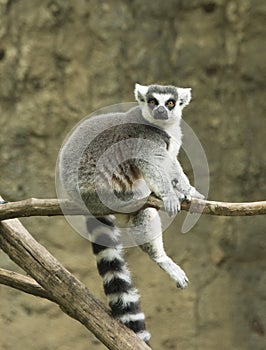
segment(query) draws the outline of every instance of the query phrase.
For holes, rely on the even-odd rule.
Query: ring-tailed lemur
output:
[[[61,154],[61,175],[65,187],[74,197],[77,190],[84,202],[91,212],[96,211],[108,212],[105,205],[99,198],[95,189],[97,187],[107,194],[111,192],[118,198],[123,201],[134,197],[134,192],[140,192],[144,189],[137,186],[144,180],[146,185],[145,194],[153,193],[163,201],[164,209],[170,216],[176,214],[180,209],[180,202],[186,196],[203,197],[189,182],[180,165],[177,158],[182,142],[182,135],[180,124],[183,108],[190,103],[191,95],[191,89],[157,85],[143,86],[136,84],[135,89],[135,95],[138,105],[125,113],[102,114],[88,119],[75,135],[70,138],[65,145]],[[140,308],[138,291],[133,286],[130,274],[125,262],[117,225],[122,217],[126,218],[127,225],[132,228],[131,235],[144,251],[164,270],[169,274],[179,288],[185,288],[188,283],[188,279],[184,271],[169,258],[164,251],[160,218],[156,208],[147,208],[132,214],[107,215],[100,218],[87,220],[87,226],[91,234],[93,252],[96,256],[98,270],[103,279],[104,290],[109,302],[113,315],[145,341],[149,342],[150,334],[145,330],[144,316]],[[86,129],[95,134],[95,138],[84,148],[78,167],[78,180],[73,176],[76,170],[71,169],[73,151],[80,140],[86,140]],[[127,145],[127,141],[132,141],[134,146],[134,156],[130,157],[130,148],[132,144]],[[108,154],[98,170],[97,163],[104,154]],[[108,153],[109,148],[113,151]]]

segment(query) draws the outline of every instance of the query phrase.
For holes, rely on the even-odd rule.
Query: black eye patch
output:
[[[149,98],[148,101],[147,101],[150,106],[157,106],[159,103],[157,99],[153,98]]]
[[[165,104],[166,107],[170,110],[171,110],[175,107],[176,103],[177,102],[173,99],[169,99]]]

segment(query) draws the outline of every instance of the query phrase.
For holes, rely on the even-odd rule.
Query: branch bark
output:
[[[49,300],[57,303],[64,312],[84,325],[104,344],[111,350],[145,350],[151,349],[127,328],[111,317],[107,308],[91,294],[87,288],[69,272],[42,246],[35,240],[18,220],[13,218],[18,217],[63,215],[60,203],[64,208],[64,214],[71,215],[87,215],[76,204],[68,200],[46,199],[38,199],[33,198],[20,201],[0,204],[0,246],[9,256],[16,263],[29,274],[32,278],[2,269],[0,269],[0,283]],[[182,202],[182,210],[198,213],[227,216],[245,216],[266,214],[266,201],[245,203],[230,203],[200,200],[193,198],[191,203]],[[151,195],[143,207],[161,208],[162,201]],[[102,216],[108,213],[91,213],[97,216]]]
[[[12,271],[7,270],[0,268],[0,284],[2,284],[10,287],[24,292],[35,296],[47,299],[53,302],[56,302],[54,298],[44,289],[33,279],[30,277],[22,275]]]
[[[64,214],[71,215],[86,215],[86,213],[73,202],[69,200],[43,199],[30,198],[25,200],[0,204],[0,221],[13,218],[36,216],[52,216],[63,215],[60,203],[64,208]],[[222,216],[241,216],[266,215],[266,201],[239,203],[235,203],[212,201],[203,200],[192,198],[191,203],[183,202],[182,205],[182,210],[189,211],[192,213],[199,213]],[[154,196],[150,196],[145,204],[143,208],[148,207],[153,207],[159,210],[162,206],[162,201]],[[90,213],[96,217],[114,213],[110,210],[109,212],[94,212]]]
[[[81,323],[95,335],[109,350],[149,350],[151,349],[131,331],[113,318],[105,306],[91,294],[89,290],[63,266],[42,246],[36,241],[19,221],[18,219],[14,219],[0,222],[0,247],[8,254],[10,258],[29,274],[49,295],[49,299],[57,303],[64,312]],[[17,278],[16,284],[25,289],[25,280],[21,282],[21,278]],[[31,284],[31,288],[38,289],[37,285],[27,280]]]

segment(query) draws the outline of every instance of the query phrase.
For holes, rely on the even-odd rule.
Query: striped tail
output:
[[[137,290],[133,287],[131,276],[124,259],[123,250],[119,242],[119,232],[114,226],[113,222],[110,216],[106,216],[97,219],[91,218],[87,220],[87,226],[92,238],[92,248],[97,260],[97,266],[99,273],[103,279],[104,291],[107,297],[113,316],[133,331],[143,340],[148,344],[150,337],[149,333],[145,327],[145,317],[140,308],[140,297]]]

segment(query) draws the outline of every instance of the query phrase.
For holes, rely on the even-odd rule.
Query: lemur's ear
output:
[[[144,102],[145,100],[145,96],[148,90],[148,86],[144,86],[136,83],[135,85],[134,96],[135,94],[135,99],[139,102]]]
[[[191,88],[177,88],[178,94],[178,98],[180,106],[184,107],[189,104],[192,96],[191,95]]]

